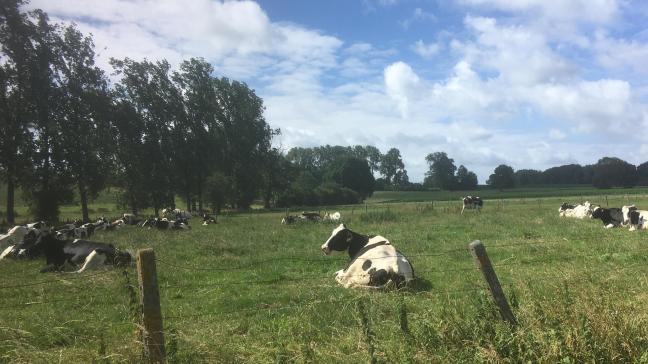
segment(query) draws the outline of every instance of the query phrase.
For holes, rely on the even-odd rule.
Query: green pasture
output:
[[[620,206],[629,202],[648,207],[644,190],[639,195],[613,194],[581,193],[558,197],[494,199],[488,196],[481,214],[469,211],[461,217],[459,201],[436,201],[379,203],[374,201],[408,200],[413,194],[377,193],[366,206],[346,206],[339,209],[347,226],[356,232],[383,235],[412,261],[418,281],[405,291],[345,290],[335,283],[332,273],[344,267],[346,256],[323,256],[319,248],[336,225],[324,223],[306,223],[289,226],[279,225],[283,212],[232,214],[221,216],[217,225],[201,226],[195,218],[190,231],[166,232],[129,227],[113,232],[100,232],[93,238],[133,251],[147,246],[155,249],[169,363],[364,363],[373,360],[382,363],[521,363],[607,363],[648,362],[648,231],[605,230],[600,221],[559,218],[557,211],[561,201],[577,201],[583,198],[602,205]],[[137,303],[127,284],[137,286],[135,267],[78,274],[38,274],[43,261],[0,261],[0,363],[137,363],[143,361],[136,327]],[[503,324],[483,288],[484,283],[466,247],[475,238],[483,241],[519,322],[517,329]]]

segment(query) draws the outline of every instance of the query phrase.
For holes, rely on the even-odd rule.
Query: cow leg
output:
[[[106,260],[106,254],[98,253],[97,250],[93,250],[87,257],[82,267],[74,273],[81,273],[87,270],[94,270],[104,265]]]
[[[461,211],[461,215],[463,215],[464,211],[466,206],[464,204]]]
[[[12,246],[8,246],[0,255],[0,260],[4,259],[6,257],[12,253],[15,246],[16,245],[10,245]]]

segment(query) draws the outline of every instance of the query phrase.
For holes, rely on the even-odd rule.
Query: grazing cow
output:
[[[91,269],[96,269],[106,264],[118,265],[129,264],[132,258],[129,253],[120,251],[110,244],[77,239],[73,241],[64,241],[57,239],[51,234],[43,234],[33,246],[28,249],[27,256],[36,256],[41,254],[45,255],[47,265],[40,272],[58,271],[62,270],[66,265],[81,266],[81,268],[75,271],[77,274]]]
[[[639,229],[648,229],[648,224],[645,223],[648,222],[648,210],[638,210],[635,205],[622,206],[623,224],[630,226],[629,230],[632,231]]]
[[[593,209],[591,216],[594,219],[600,219],[603,223],[606,228],[611,228],[619,226],[623,223],[623,214],[621,209],[617,208],[607,208],[597,207]]]
[[[482,207],[483,207],[483,201],[480,197],[474,196],[467,196],[462,198],[463,204],[463,208],[462,206],[461,214],[463,214],[465,209],[474,209],[478,212],[480,212]]]
[[[591,217],[594,206],[592,206],[587,200],[585,203],[576,205],[564,203],[560,206],[559,211],[559,215],[562,217],[569,217],[582,219]]]
[[[325,214],[323,218],[324,221],[328,221],[337,222],[341,220],[341,216],[340,212],[337,212],[330,214],[327,212]]]
[[[326,242],[321,246],[321,250],[327,255],[334,251],[348,251],[350,260],[345,269],[335,272],[335,280],[346,288],[356,287],[377,288],[385,287],[390,281],[398,287],[410,281],[414,278],[413,268],[408,260],[390,244],[388,240],[381,236],[367,236],[356,233],[348,229],[344,224],[340,224],[332,233]]]

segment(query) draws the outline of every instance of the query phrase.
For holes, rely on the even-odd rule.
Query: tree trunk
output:
[[[202,181],[202,177],[201,175],[199,180],[198,187],[198,194],[197,198],[198,202],[198,211],[199,213],[203,213],[203,202],[202,185],[203,185]]]
[[[188,192],[186,196],[187,207],[187,211],[191,211],[192,201],[190,192]]]
[[[88,203],[87,192],[83,183],[79,181],[79,193],[81,202],[82,214],[82,219],[84,223],[90,222],[89,218]]]
[[[12,171],[8,171],[7,182],[7,204],[6,208],[7,214],[7,223],[10,225],[15,225],[15,213],[14,209],[15,199],[15,189],[13,173]]]

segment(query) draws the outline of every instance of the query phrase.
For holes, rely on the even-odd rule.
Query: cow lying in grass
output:
[[[322,216],[316,212],[303,212],[299,215],[287,215],[282,219],[281,223],[285,225],[294,223],[307,221],[312,222],[317,222],[322,220]]]
[[[559,211],[559,215],[562,217],[569,217],[583,219],[591,217],[594,206],[592,206],[587,200],[585,203],[576,205],[564,203],[560,206]]]
[[[348,252],[350,260],[345,268],[335,273],[335,280],[346,288],[358,287],[375,288],[382,288],[390,284],[400,287],[414,278],[413,268],[405,256],[396,250],[387,239],[381,236],[367,236],[356,233],[348,229],[344,224],[340,224],[332,233],[326,242],[321,246],[321,250],[327,255],[331,254],[333,251]]]
[[[591,217],[594,219],[600,219],[603,223],[605,228],[610,228],[617,227],[623,224],[623,214],[621,208],[609,208],[595,207],[592,211]]]
[[[75,268],[80,267],[75,273],[81,273],[88,270],[97,269],[106,265],[122,265],[129,264],[132,258],[129,253],[120,251],[110,244],[77,239],[73,241],[65,241],[57,239],[51,234],[45,234],[40,237],[37,242],[26,250],[25,255],[32,258],[37,256],[44,255],[46,259],[46,266],[40,270],[42,272],[59,271],[64,270],[67,266],[71,266]]]

